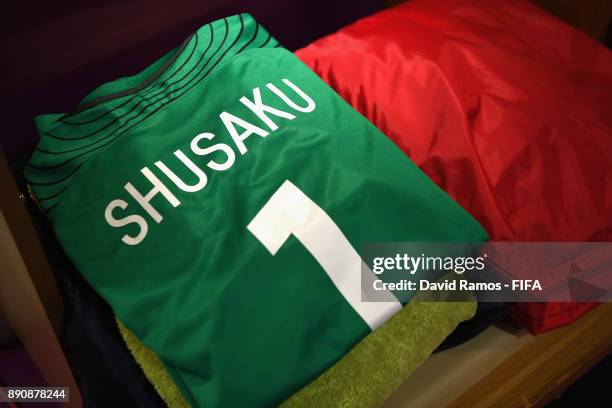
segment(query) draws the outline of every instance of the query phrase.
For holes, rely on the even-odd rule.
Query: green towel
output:
[[[379,328],[370,334],[360,342],[338,362],[308,386],[299,391],[280,406],[284,408],[305,407],[333,407],[356,408],[377,407],[416,369],[455,328],[459,323],[472,317],[476,309],[476,302],[435,302],[413,301]]]
[[[476,303],[472,300],[461,302],[431,302],[429,296],[419,293],[412,301],[380,327],[368,335],[340,360],[309,385],[299,391],[282,404],[282,408],[305,407],[331,407],[362,408],[379,406],[433,351],[456,327],[459,323],[472,317],[476,310]],[[170,408],[188,407],[188,404],[157,355],[140,342],[130,331],[117,320],[120,331],[129,349],[158,393]]]

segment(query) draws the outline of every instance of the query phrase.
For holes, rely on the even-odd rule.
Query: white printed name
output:
[[[225,159],[221,161],[210,160],[202,164],[208,169],[221,172],[230,169],[236,161],[235,148],[241,156],[249,152],[245,141],[253,135],[266,137],[280,127],[271,117],[292,120],[296,118],[295,113],[310,113],[315,109],[316,105],[313,99],[289,80],[282,79],[284,85],[300,98],[299,102],[291,98],[282,90],[269,82],[265,87],[289,108],[284,111],[263,103],[260,88],[253,88],[251,97],[243,96],[239,101],[251,111],[262,123],[258,126],[223,110],[218,116],[232,140],[233,146],[223,143],[212,143],[216,136],[212,133],[200,133],[192,139],[189,146],[192,155],[203,157],[219,151]],[[143,167],[140,171],[152,185],[152,189],[145,193],[140,192],[128,181],[124,186],[125,190],[155,223],[161,223],[164,217],[151,203],[152,199],[159,194],[174,207],[180,206],[181,202],[149,167]],[[119,216],[120,211],[127,212],[130,205],[126,200],[118,198],[111,201],[106,207],[104,214],[106,222],[112,227],[121,228],[133,224],[139,227],[135,235],[124,234],[121,239],[126,245],[137,245],[143,241],[147,235],[149,226],[146,218],[135,213]],[[190,193],[198,192],[207,185],[208,177],[202,165],[197,165],[183,150],[177,149],[174,154],[184,166],[196,176],[197,181],[189,185],[160,160],[154,163],[155,167],[180,190]],[[242,128],[241,133],[236,127]]]

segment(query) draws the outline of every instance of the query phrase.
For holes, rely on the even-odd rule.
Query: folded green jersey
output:
[[[101,85],[70,113],[39,116],[36,121],[41,140],[25,171],[34,195],[52,223],[61,246],[92,286],[109,302],[119,320],[158,357],[187,402],[194,407],[272,406],[281,403],[335,364],[362,339],[402,308],[390,291],[385,302],[362,302],[360,243],[367,241],[485,241],[486,235],[481,226],[429,180],[400,150],[284,48],[248,15],[238,15],[205,25],[181,46],[138,75]]]

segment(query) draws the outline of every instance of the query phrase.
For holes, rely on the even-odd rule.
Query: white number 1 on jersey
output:
[[[291,182],[286,180],[278,189],[246,227],[266,248],[274,256],[292,233],[317,261],[346,300],[372,330],[380,325],[395,313],[401,309],[401,304],[390,291],[385,294],[389,302],[363,302],[360,282],[362,265],[367,274],[365,279],[372,283],[376,275],[368,268],[342,232],[326,212],[322,209]]]

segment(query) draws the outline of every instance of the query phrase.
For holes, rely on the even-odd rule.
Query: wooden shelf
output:
[[[384,404],[384,408],[448,406],[453,408],[466,407],[525,407],[542,406],[553,399],[598,362],[612,352],[612,304],[608,303],[599,306],[572,324],[536,337],[524,331],[514,332],[509,328],[491,327],[476,338],[456,348],[434,355],[409,378]]]
[[[558,395],[567,387],[612,351],[612,304],[608,303],[601,305],[571,325],[549,332],[534,338],[502,363],[450,405],[451,407],[480,406],[512,407],[523,406],[542,406]]]

